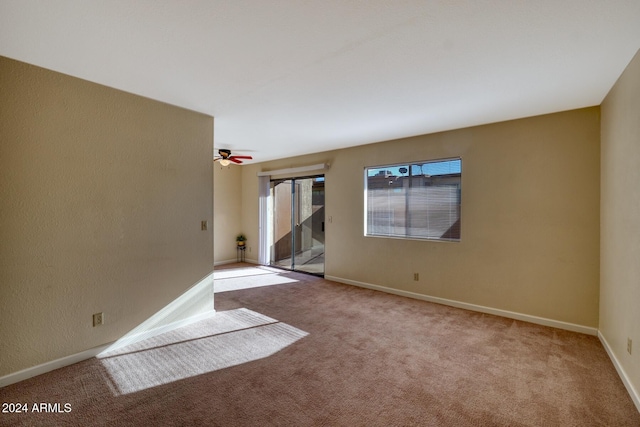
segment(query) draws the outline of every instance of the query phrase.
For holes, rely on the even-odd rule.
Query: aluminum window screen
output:
[[[459,241],[461,232],[460,220],[461,204],[461,158],[432,161],[425,161],[365,168],[365,236],[377,236]]]

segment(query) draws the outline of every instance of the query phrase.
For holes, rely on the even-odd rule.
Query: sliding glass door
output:
[[[315,177],[275,180],[271,182],[271,189],[273,201],[272,224],[271,265],[293,270],[320,275],[324,275],[324,176],[316,176]]]
[[[273,221],[273,240],[271,250],[271,264],[280,267],[288,269],[292,269],[293,261],[292,250],[293,236],[291,232],[293,216],[292,217],[293,197],[293,180],[286,180],[284,181],[272,181],[273,209],[271,217]]]

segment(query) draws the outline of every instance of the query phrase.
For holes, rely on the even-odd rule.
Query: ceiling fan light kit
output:
[[[222,166],[227,166],[231,164],[231,162],[238,164],[242,164],[244,162],[241,160],[250,160],[253,158],[250,156],[240,156],[232,155],[231,150],[227,149],[218,149],[219,156],[214,158],[214,162],[219,161]]]

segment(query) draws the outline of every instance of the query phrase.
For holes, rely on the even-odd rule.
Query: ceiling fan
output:
[[[220,161],[221,166],[228,166],[232,162],[237,164],[241,164],[244,162],[240,159],[249,160],[253,158],[250,156],[237,156],[231,154],[231,150],[227,149],[218,149],[219,156],[214,157],[214,161]]]

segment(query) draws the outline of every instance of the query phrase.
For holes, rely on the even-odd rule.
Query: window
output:
[[[461,158],[418,162],[365,168],[365,235],[370,236],[428,239],[455,241],[460,241],[461,179]]]

